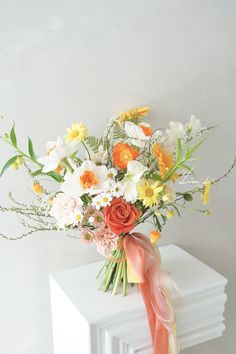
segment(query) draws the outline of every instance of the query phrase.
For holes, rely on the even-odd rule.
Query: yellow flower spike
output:
[[[172,210],[167,210],[167,214],[166,215],[167,219],[171,219],[174,215],[174,211]]]
[[[202,196],[203,204],[204,205],[208,204],[209,202],[209,196],[212,183],[211,181],[207,181],[205,182],[204,183],[204,188]]]
[[[38,194],[42,194],[43,193],[43,189],[40,183],[37,182],[33,184],[32,188],[34,192],[34,193]]]
[[[160,239],[161,235],[161,233],[157,230],[152,230],[150,233],[150,241],[153,245],[154,244]]]
[[[82,123],[73,123],[71,127],[72,128],[67,128],[67,134],[65,138],[65,141],[68,143],[75,141],[79,142],[83,141],[88,134],[88,131],[86,126]]]
[[[149,107],[145,106],[143,107],[138,107],[119,114],[119,119],[120,123],[124,123],[126,120],[130,120],[139,118],[147,116],[150,110]]]

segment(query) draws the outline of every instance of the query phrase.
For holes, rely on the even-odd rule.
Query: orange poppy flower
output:
[[[136,159],[139,154],[139,152],[133,148],[128,144],[124,143],[119,143],[115,145],[113,149],[113,160],[116,167],[122,170],[127,168],[127,165],[129,161]]]
[[[174,161],[172,155],[166,151],[158,144],[154,144],[153,147],[153,152],[158,162],[160,173],[161,177],[164,179],[167,174],[174,165]],[[174,173],[171,178],[172,181],[176,181],[176,180],[178,176],[176,173]]]
[[[147,136],[152,136],[153,132],[152,128],[149,126],[144,125],[140,124],[139,126],[143,131],[146,137]]]

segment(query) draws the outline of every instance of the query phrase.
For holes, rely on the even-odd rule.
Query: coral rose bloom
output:
[[[115,145],[113,149],[113,160],[116,167],[122,170],[127,168],[127,165],[129,161],[136,159],[139,154],[139,153],[136,149],[132,148],[129,144],[123,143],[119,143]]]
[[[127,233],[131,231],[135,226],[135,224],[138,219],[141,215],[141,211],[134,206],[134,205],[127,203],[124,199],[120,198],[114,198],[109,206],[107,206],[104,210],[105,221],[110,230],[116,234],[119,235],[122,233]]]

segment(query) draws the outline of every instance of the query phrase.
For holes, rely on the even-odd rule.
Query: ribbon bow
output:
[[[169,273],[161,270],[161,265],[160,254],[158,254],[156,249],[152,246],[148,238],[140,233],[132,233],[123,238],[123,245],[127,259],[127,263],[128,281],[134,283],[138,283],[139,289],[142,295],[147,311],[153,346],[153,354],[177,354],[179,353],[175,332],[175,315],[173,309],[174,305],[171,299],[174,291],[177,296],[178,290],[174,282],[171,278]]]

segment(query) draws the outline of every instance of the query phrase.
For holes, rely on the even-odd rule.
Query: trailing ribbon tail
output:
[[[126,254],[128,267],[128,280],[132,282],[137,282],[145,304],[148,316],[153,346],[153,354],[178,354],[178,349],[175,331],[175,316],[173,308],[174,306],[173,301],[171,297],[174,292],[178,294],[178,290],[174,282],[171,278],[169,273],[161,270],[160,262],[160,258],[157,253],[155,248],[151,244],[147,237],[139,233],[133,233],[123,238],[123,246]]]

